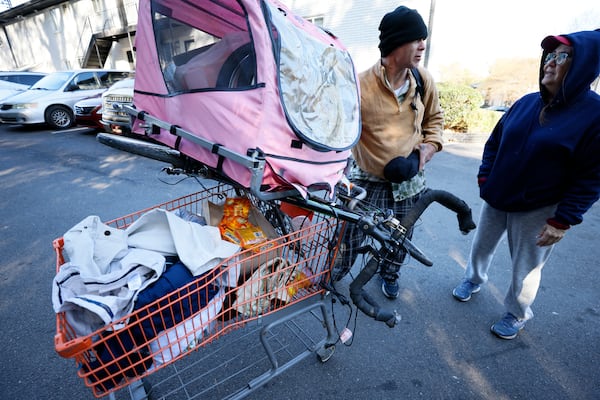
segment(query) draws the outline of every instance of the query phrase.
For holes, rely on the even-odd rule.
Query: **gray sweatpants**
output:
[[[541,280],[541,272],[544,265],[551,253],[553,246],[547,246],[541,247],[536,245],[537,238],[548,218],[553,216],[556,206],[550,206],[526,212],[506,212],[495,209],[483,201],[478,226],[472,244],[465,277],[475,284],[482,284],[488,282],[488,272],[496,249],[500,241],[506,233],[512,265],[512,280],[504,301],[506,311],[511,313],[518,318],[527,320],[533,317],[531,306],[535,299]]]

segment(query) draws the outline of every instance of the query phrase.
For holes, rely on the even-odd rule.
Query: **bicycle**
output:
[[[250,192],[262,200],[283,202],[315,212],[334,217],[346,222],[355,224],[378,243],[378,247],[369,245],[360,251],[371,254],[365,266],[350,285],[350,295],[353,302],[362,312],[378,321],[382,321],[392,328],[400,320],[395,312],[382,309],[373,298],[364,291],[364,287],[380,269],[397,262],[397,257],[401,250],[409,254],[423,265],[432,266],[433,262],[415,245],[406,237],[406,233],[417,221],[430,204],[436,202],[456,213],[459,230],[465,235],[476,228],[470,207],[461,199],[449,192],[427,188],[413,208],[399,221],[390,210],[381,210],[365,202],[365,190],[344,180],[337,185],[334,203],[328,198],[309,192],[306,198],[297,193],[288,193],[275,199],[263,195],[255,189],[250,188]],[[167,174],[180,174],[217,180],[241,189],[245,189],[218,172],[197,161],[188,158],[176,150],[162,145],[100,133],[97,138],[101,143],[128,152],[171,164],[171,166],[164,169]],[[292,231],[290,224],[282,213],[271,207],[269,218],[270,222],[279,229],[280,234],[285,235]],[[129,108],[128,113],[138,113],[135,109]]]

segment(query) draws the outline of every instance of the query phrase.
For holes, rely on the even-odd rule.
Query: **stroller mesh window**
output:
[[[294,20],[275,6],[269,4],[272,28],[277,34],[272,36],[279,42],[275,47],[279,49],[279,71],[281,99],[289,122],[298,137],[318,151],[338,151],[350,149],[358,140],[360,128],[359,97],[353,64],[348,52],[330,45],[308,34],[298,26],[299,22]]]
[[[254,49],[252,45],[245,15],[239,10],[228,10],[235,18],[223,23],[230,15],[214,15],[210,1],[205,5],[187,6],[195,8],[191,14],[181,9],[181,1],[173,8],[168,7],[169,1],[156,1],[153,14],[153,25],[160,64],[164,79],[170,94],[183,92],[232,88],[250,87],[255,83],[256,71],[256,63]],[[220,21],[218,30],[211,29],[211,18],[189,18],[189,15],[198,15],[199,11]]]

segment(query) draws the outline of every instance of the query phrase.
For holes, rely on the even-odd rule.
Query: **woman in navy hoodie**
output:
[[[526,95],[517,101],[501,118],[485,145],[478,181],[483,202],[477,233],[474,238],[464,279],[453,291],[453,296],[460,301],[468,301],[488,279],[488,271],[496,248],[504,234],[507,234],[512,263],[512,280],[504,301],[507,314],[490,328],[493,333],[502,339],[513,339],[533,315],[531,308],[539,287],[542,269],[554,246],[565,234],[571,226],[581,223],[584,213],[600,198],[600,95],[589,88],[600,73],[600,30],[545,37],[541,43],[542,53],[539,78],[540,91]]]

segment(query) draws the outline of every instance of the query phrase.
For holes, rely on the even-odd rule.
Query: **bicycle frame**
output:
[[[305,209],[338,218],[343,221],[355,224],[369,236],[379,243],[379,248],[369,246],[365,249],[371,254],[366,265],[350,285],[350,295],[353,302],[362,312],[378,321],[383,321],[390,327],[395,326],[400,318],[393,312],[383,309],[362,289],[378,270],[394,262],[401,250],[405,251],[418,261],[427,266],[433,265],[432,261],[416,246],[405,235],[431,203],[437,202],[456,213],[460,232],[466,234],[476,228],[470,207],[462,200],[449,192],[440,190],[426,189],[417,203],[402,220],[396,219],[394,215],[386,210],[378,210],[370,212],[361,211],[355,198],[337,191],[331,196],[323,196],[310,192],[306,197],[294,190],[272,193],[261,192],[260,185],[264,163],[256,154],[248,155],[241,155],[219,146],[213,150],[220,156],[232,158],[243,163],[251,170],[254,177],[253,181],[256,185],[246,188],[216,170],[189,158],[168,147],[138,140],[100,133],[97,137],[100,142],[106,145],[173,165],[168,172],[174,174],[184,174],[214,179],[249,191],[260,200],[285,202]],[[174,134],[187,135],[184,130],[139,112],[131,107],[126,107],[126,111],[146,120],[146,128],[149,137],[157,124],[162,129],[170,129]],[[199,144],[207,147],[212,145],[200,138],[195,137]]]

